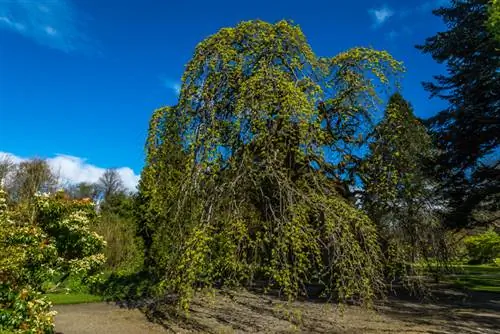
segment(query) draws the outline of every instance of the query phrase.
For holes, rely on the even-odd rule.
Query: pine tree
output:
[[[498,221],[500,185],[500,157],[500,40],[496,39],[488,22],[491,17],[491,9],[489,0],[454,0],[449,7],[437,9],[433,12],[442,18],[448,29],[427,39],[424,45],[418,46],[424,53],[429,53],[437,62],[446,64],[447,74],[435,76],[434,82],[425,84],[425,88],[434,96],[438,96],[448,102],[448,107],[429,120],[428,124],[433,133],[440,153],[435,167],[432,171],[441,181],[443,194],[449,201],[445,219],[448,227],[469,227]]]

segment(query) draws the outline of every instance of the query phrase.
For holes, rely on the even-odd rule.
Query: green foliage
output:
[[[94,216],[93,205],[87,201],[70,201],[60,196],[37,195],[34,199],[35,214],[33,221],[18,221],[12,220],[5,204],[5,193],[0,189],[0,329],[34,333],[53,332],[53,317],[55,313],[50,310],[51,303],[41,296],[44,283],[58,273],[71,273],[80,274],[87,278],[97,271],[105,260],[103,254],[99,253],[105,245],[101,237],[90,231],[89,227]]]
[[[154,291],[152,290],[154,286],[154,282],[149,272],[143,271],[130,272],[126,271],[117,270],[112,272],[111,272],[101,281],[91,286],[91,292],[102,297],[107,300],[118,301],[136,302],[146,297],[150,297]]]
[[[467,237],[464,241],[465,246],[466,246],[471,264],[476,264],[493,263],[500,255],[500,235],[493,230],[489,229],[483,233]]]
[[[134,271],[139,269],[143,263],[142,259],[143,257],[140,237],[136,237],[135,225],[133,220],[117,214],[108,212],[102,212],[94,229],[100,235],[105,239],[107,245],[103,252],[106,258],[106,269],[111,270],[123,270]]]
[[[151,118],[146,148],[146,163],[141,175],[139,186],[139,192],[135,200],[135,219],[137,223],[137,233],[143,241],[145,266],[153,270],[160,263],[165,263],[164,256],[170,252],[162,249],[168,247],[172,244],[168,242],[162,243],[157,242],[153,245],[154,237],[159,229],[164,225],[173,214],[173,203],[179,195],[180,188],[186,174],[187,155],[182,148],[179,135],[179,126],[175,121],[179,114],[175,109],[166,107],[156,110]]]
[[[116,192],[108,195],[100,204],[100,215],[95,225],[94,230],[106,240],[107,246],[104,252],[107,260],[106,265],[106,269],[115,271],[120,270],[134,271],[139,270],[143,263],[142,239],[136,236],[135,211],[135,199],[132,195],[122,192]]]
[[[356,160],[353,151],[367,143],[358,136],[358,129],[370,123],[380,90],[387,86],[403,67],[387,53],[364,48],[355,48],[331,58],[319,58],[312,51],[299,27],[284,21],[273,24],[251,20],[232,28],[222,29],[199,44],[184,73],[182,89],[177,106],[158,109],[152,116],[146,150],[147,155],[138,197],[139,233],[144,240],[150,270],[162,278],[160,287],[163,291],[177,293],[181,307],[187,308],[194,292],[201,287],[246,285],[255,280],[265,280],[269,287],[277,288],[289,299],[295,298],[309,282],[317,282],[325,287],[325,294],[342,300],[358,298],[368,303],[380,291],[381,263],[375,228],[367,216],[357,209],[336,190],[340,183],[345,190]],[[332,152],[341,162],[329,160],[326,151]]]
[[[104,254],[102,252],[106,244],[103,237],[92,230],[97,216],[95,212],[94,205],[90,200],[74,200],[66,199],[61,192],[53,196],[40,196],[37,202],[37,215],[36,224],[41,227],[43,231],[54,238],[58,256],[58,270],[64,272],[84,276],[86,280],[97,279],[93,276],[99,273],[101,267],[105,260]]]
[[[414,271],[421,271],[422,266],[413,266],[417,262],[432,260],[427,264],[437,270],[435,263],[445,264],[448,260],[445,237],[433,208],[440,203],[433,193],[434,181],[427,175],[424,167],[431,159],[433,153],[431,139],[425,128],[415,116],[408,102],[398,93],[390,97],[383,120],[373,130],[369,153],[362,163],[360,176],[364,184],[362,194],[363,206],[373,221],[377,224],[380,243],[384,254],[385,273],[387,278],[402,280],[412,285],[419,282],[411,282],[411,277],[420,277]]]
[[[410,106],[400,94],[394,94],[390,99],[383,119],[375,128],[373,134],[373,141],[370,146],[370,153],[363,163],[361,177],[363,181],[367,204],[372,217],[377,220],[378,216],[388,212],[393,212],[399,208],[406,209],[407,205],[401,207],[401,202],[418,200],[426,193],[425,185],[429,185],[429,181],[423,169],[425,163],[431,156],[431,139],[425,128],[415,116]]]
[[[489,17],[487,23],[488,27],[490,31],[495,37],[496,39],[500,41],[500,1],[498,0],[491,0],[490,2],[489,13]]]
[[[437,61],[446,65],[446,75],[436,75],[434,82],[425,84],[425,88],[434,96],[444,99],[448,104],[447,108],[428,120],[428,124],[434,137],[439,154],[431,171],[440,181],[439,189],[447,200],[449,209],[444,214],[445,222],[448,227],[454,228],[471,227],[490,224],[496,220],[500,201],[500,185],[498,152],[500,139],[498,96],[496,92],[500,91],[500,43],[496,22],[499,2],[486,0],[458,0],[433,12],[444,20],[447,30],[426,39],[425,44],[419,47],[423,52],[428,53]]]

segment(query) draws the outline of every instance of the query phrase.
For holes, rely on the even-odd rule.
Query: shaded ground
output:
[[[253,294],[245,291],[219,293],[214,297],[199,297],[192,304],[190,316],[175,314],[170,307],[163,304],[143,306],[139,309],[128,309],[102,303],[96,304],[62,305],[55,308],[60,312],[56,319],[56,330],[65,334],[78,333],[158,333],[162,332],[181,333],[289,333],[293,332],[310,333],[460,333],[498,333],[500,329],[500,294],[474,292],[467,294],[453,290],[444,289],[435,294],[434,300],[427,302],[420,302],[405,296],[392,297],[385,303],[377,306],[377,311],[368,311],[356,306],[346,306],[343,311],[332,305],[319,302],[295,302],[292,316],[281,301],[271,297]],[[156,322],[155,326],[146,319]]]

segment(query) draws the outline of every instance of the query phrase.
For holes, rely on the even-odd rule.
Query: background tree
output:
[[[54,193],[58,185],[58,178],[52,171],[46,160],[36,158],[29,160],[23,161],[15,165],[5,185],[5,189],[8,195],[9,204],[16,207],[14,214],[16,215],[15,219],[22,221],[32,221],[35,217],[35,194],[40,193]]]
[[[34,195],[38,192],[55,192],[57,185],[57,178],[46,161],[42,159],[35,158],[27,161],[23,161],[18,164],[15,169],[12,181],[8,190],[11,198],[17,202],[29,201],[34,198]]]
[[[137,234],[143,240],[145,265],[150,271],[162,266],[162,254],[169,253],[161,249],[162,245],[156,244],[153,250],[153,240],[159,229],[166,224],[176,208],[175,206],[176,200],[180,195],[181,186],[186,172],[185,168],[188,161],[188,155],[182,145],[179,125],[175,120],[181,117],[177,114],[180,109],[167,107],[156,110],[153,114],[149,126],[148,137],[146,145],[146,163],[142,172],[135,203],[135,218],[137,222]],[[165,246],[174,242],[170,240]]]
[[[99,179],[97,183],[97,186],[101,194],[103,200],[107,199],[111,196],[119,193],[124,191],[124,187],[123,182],[121,178],[116,169],[107,169]]]
[[[437,62],[446,64],[447,74],[434,76],[434,82],[425,84],[425,88],[434,96],[438,96],[448,102],[447,108],[428,120],[428,124],[435,138],[439,152],[437,163],[432,173],[439,177],[444,195],[448,200],[448,211],[444,213],[446,222],[449,227],[469,227],[498,221],[500,182],[499,144],[500,132],[500,70],[500,40],[496,38],[487,23],[491,13],[499,6],[495,1],[492,8],[488,0],[457,0],[452,2],[450,7],[437,9],[433,12],[442,18],[448,29],[427,39],[424,45],[418,46],[424,53],[429,53]],[[478,214],[479,210],[490,214]]]
[[[375,128],[372,134],[369,154],[364,161],[361,175],[365,191],[365,206],[370,213],[370,217],[376,222],[380,222],[383,215],[403,208],[402,203],[416,201],[422,198],[432,184],[424,173],[424,167],[431,154],[431,139],[422,123],[416,118],[410,105],[400,94],[396,93],[390,97],[383,119]]]
[[[69,185],[66,189],[66,191],[71,198],[77,199],[81,199],[88,198],[97,201],[99,192],[98,186],[96,184],[87,182],[80,182],[80,183]]]
[[[7,187],[7,183],[8,181],[7,177],[11,174],[15,167],[15,165],[13,161],[7,156],[1,156],[0,159],[0,186],[5,187]]]
[[[103,236],[107,243],[107,247],[104,251],[106,258],[106,269],[118,271],[122,272],[138,270],[142,262],[142,242],[136,237],[135,210],[135,197],[126,191],[121,178],[117,171],[113,169],[109,169],[102,175],[97,184],[89,184],[79,185],[78,189],[81,193],[86,194],[90,193],[100,200],[99,205],[99,215],[94,229],[98,234]]]
[[[389,275],[401,278],[414,277],[413,266],[409,266],[410,272],[406,272],[406,264],[431,258],[435,264],[437,260],[446,260],[446,251],[443,247],[443,235],[435,211],[442,203],[442,199],[435,195],[436,182],[426,174],[425,166],[431,161],[434,152],[429,134],[423,124],[416,118],[410,105],[398,92],[397,93],[391,96],[382,121],[374,129],[370,146],[370,152],[362,164],[360,175],[363,182],[363,205],[372,220],[377,224],[380,243],[384,252]]]
[[[349,171],[355,161],[353,152],[365,142],[357,136],[359,130],[371,125],[380,86],[372,78],[378,78],[381,85],[387,84],[402,67],[388,53],[362,48],[355,48],[331,58],[319,58],[312,51],[300,29],[284,21],[272,25],[256,20],[221,30],[198,45],[183,77],[183,85],[177,105],[155,113],[150,130],[145,168],[142,177],[139,197],[154,207],[150,212],[159,212],[164,218],[152,230],[152,249],[161,249],[157,269],[162,281],[160,286],[171,292],[179,292],[181,305],[186,308],[196,286],[247,284],[257,278],[263,279],[290,298],[294,298],[308,282],[317,282],[325,288],[325,294],[342,300],[356,296],[367,302],[380,288],[381,266],[375,228],[367,216],[353,206],[336,190],[349,182]],[[184,152],[179,159],[167,150],[172,145]],[[182,166],[168,172],[178,161]],[[163,130],[162,122],[172,128]],[[177,169],[185,172],[176,177]]]

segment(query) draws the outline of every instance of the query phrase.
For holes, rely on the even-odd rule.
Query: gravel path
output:
[[[112,304],[100,303],[91,303],[87,304],[65,305],[59,305],[54,308],[58,313],[55,319],[56,329],[56,333],[71,334],[94,334],[98,333],[113,334],[132,334],[155,333],[165,333],[166,331],[162,326],[151,323],[147,319],[139,310],[133,309],[120,308]]]
[[[217,292],[214,297],[198,296],[192,301],[188,318],[172,311],[172,306],[161,304],[153,312],[147,311],[150,317],[155,319],[156,324],[149,321],[147,317],[138,309],[121,308],[113,304],[99,303],[56,306],[57,315],[55,321],[57,333],[72,334],[102,333],[106,334],[179,333],[302,333],[357,334],[366,333],[375,334],[396,333],[497,334],[500,327],[500,294],[478,293],[467,294],[453,290],[440,289],[440,295],[436,294],[434,302],[419,302],[401,295],[397,298],[390,298],[387,302],[376,307],[378,311],[369,311],[356,306],[346,306],[342,312],[334,305],[311,301],[294,303],[294,309],[298,314],[287,312],[283,302],[272,297],[254,294],[242,291]],[[301,324],[297,326],[290,322],[290,317],[300,316]]]

